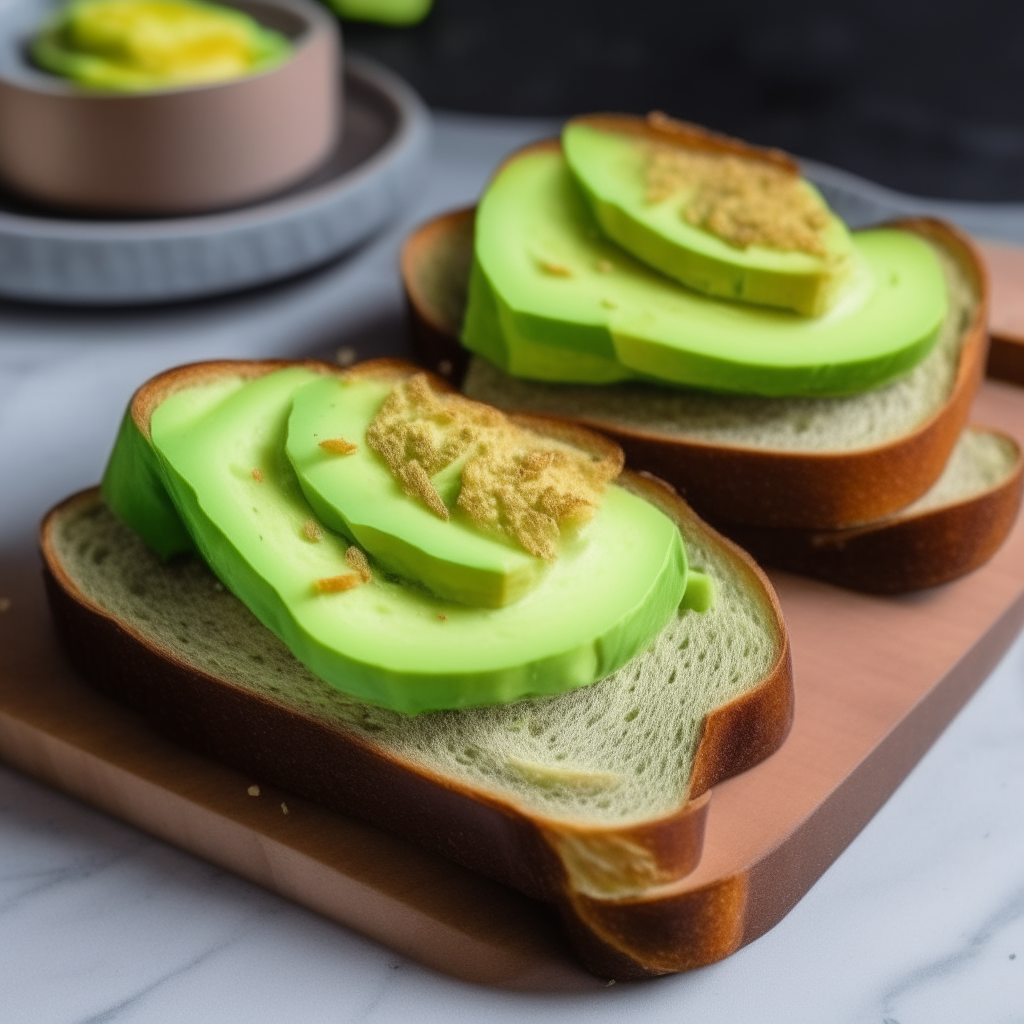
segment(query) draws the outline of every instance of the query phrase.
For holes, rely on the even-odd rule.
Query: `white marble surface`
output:
[[[453,981],[0,767],[0,1024],[351,1022],[632,1021],[771,1022],[870,1022],[876,1024],[1024,1022],[1024,642],[1021,637],[979,692],[874,820],[780,926],[727,961],[694,973],[578,996],[535,996],[494,991]],[[543,125],[445,117],[439,122],[431,174],[415,209],[390,231],[347,261],[284,286],[222,302],[127,314],[44,310],[0,305],[0,551],[30,546],[35,520],[51,502],[97,479],[124,403],[135,384],[166,366],[199,358],[325,352],[345,343],[365,354],[400,349],[403,324],[395,261],[399,240],[409,224],[472,197],[501,153],[544,129]]]

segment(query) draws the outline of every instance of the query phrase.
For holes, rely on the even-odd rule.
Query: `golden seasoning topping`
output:
[[[798,251],[820,256],[827,254],[824,233],[829,221],[827,210],[821,201],[803,185],[798,172],[773,162],[731,154],[703,152],[652,143],[646,174],[646,197],[652,204],[679,196],[682,200],[681,214],[688,223],[708,231],[737,248],[744,249],[756,245],[780,251]]]
[[[254,797],[259,797],[261,792],[259,786],[254,784],[248,787],[247,792],[249,796]]]
[[[427,472],[419,462],[414,459],[398,470],[398,478],[407,494],[419,496],[433,513],[445,520],[450,519],[450,513],[440,496],[434,487]]]
[[[317,522],[313,519],[309,519],[304,523],[302,531],[305,538],[312,543],[318,543],[322,538],[323,534],[321,528]]]
[[[358,446],[342,438],[340,438],[328,439],[319,442],[319,447],[333,454],[344,455],[348,455],[357,451]]]
[[[252,478],[258,483],[262,483],[264,478],[262,473],[259,468],[253,468],[251,472]]]
[[[573,272],[569,266],[556,261],[538,257],[537,263],[541,270],[549,275],[568,278],[574,276]]]
[[[479,526],[511,537],[532,554],[550,560],[557,557],[561,529],[588,521],[597,509],[605,486],[622,471],[621,455],[596,456],[521,428],[498,410],[454,394],[434,393],[424,373],[396,385],[367,429],[366,442],[381,455],[407,494],[419,498],[442,520],[451,516],[430,479],[457,460],[463,460],[461,488],[455,505]]]
[[[349,590],[359,586],[363,583],[362,577],[354,572],[335,576],[317,579],[313,588],[319,593],[334,593]]]
[[[372,574],[368,562],[364,553],[358,548],[354,546],[347,547],[345,555],[345,560],[347,564],[360,578],[362,583],[369,583],[372,579]]]

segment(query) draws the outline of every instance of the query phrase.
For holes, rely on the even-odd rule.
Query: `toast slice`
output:
[[[984,564],[1001,546],[1017,518],[1021,504],[1024,467],[1018,442],[1003,432],[970,426],[962,433],[939,480],[923,497],[891,517],[859,527],[829,531],[763,528],[724,524],[723,531],[750,551],[762,563],[870,593],[899,594],[945,583],[962,576]]]
[[[986,242],[981,246],[991,280],[992,305],[990,327],[991,340],[987,370],[989,376],[1024,386],[1024,248],[1004,243]]]
[[[607,434],[624,448],[629,465],[655,473],[676,487],[701,515],[713,522],[775,528],[838,529],[886,518],[920,498],[939,478],[963,427],[984,369],[987,347],[988,287],[986,269],[971,239],[944,222],[923,218],[900,221],[895,226],[919,234],[934,246],[946,273],[951,305],[938,342],[929,356],[903,379],[865,393],[844,398],[776,399],[714,395],[637,383],[594,386],[546,384],[512,378],[478,357],[470,360],[458,342],[472,251],[473,210],[462,210],[436,219],[414,232],[403,247],[401,268],[412,319],[412,341],[417,360],[461,385],[468,396],[505,408],[567,418]]]
[[[666,484],[628,471],[617,481],[657,505],[679,525],[692,566],[715,578],[718,597],[705,613],[680,612],[646,652],[603,681],[557,697],[410,717],[361,702],[328,686],[312,674],[193,556],[162,562],[111,512],[95,489],[70,498],[46,515],[41,532],[47,589],[58,633],[78,670],[100,691],[138,711],[170,738],[263,780],[417,841],[457,861],[559,907],[573,940],[591,969],[605,977],[643,977],[710,962],[732,951],[699,929],[702,902],[660,904],[656,893],[697,866],[712,786],[767,757],[784,741],[793,715],[793,693],[789,644],[777,599],[768,581],[748,555],[710,529]],[[141,389],[131,407],[140,430],[163,397],[213,374],[239,373],[249,377],[279,369],[282,363],[217,363],[165,373]],[[664,942],[650,942],[651,914],[662,919]],[[624,899],[644,909],[623,915]],[[338,368],[319,363],[321,373],[342,373]]]

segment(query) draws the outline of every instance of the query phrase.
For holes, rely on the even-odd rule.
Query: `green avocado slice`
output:
[[[392,388],[393,382],[368,379],[322,378],[304,386],[295,395],[288,427],[287,453],[305,496],[321,523],[350,538],[390,571],[421,582],[439,597],[471,605],[500,607],[518,600],[541,581],[548,563],[503,538],[484,533],[454,507],[458,492],[458,462],[432,479],[453,517],[442,521],[422,503],[406,496],[383,460],[363,440],[367,428]],[[321,440],[340,437],[357,443],[357,451],[340,457],[319,447]]]
[[[823,233],[825,253],[821,255],[798,251],[781,251],[757,245],[742,249],[685,220],[681,210],[690,197],[684,192],[656,202],[647,199],[645,179],[649,147],[639,135],[593,127],[585,121],[569,121],[561,136],[566,159],[604,233],[637,258],[698,292],[726,299],[794,310],[805,315],[818,316],[828,308],[849,270],[853,249],[850,235],[842,221],[831,212],[813,185],[803,180],[799,185],[828,218]]]
[[[867,230],[853,235],[854,269],[840,297],[827,314],[813,319],[795,313],[710,298],[670,281],[603,237],[559,150],[536,146],[504,165],[478,206],[468,306],[462,332],[463,345],[515,376],[529,379],[596,384],[628,379],[644,379],[715,391],[772,396],[827,396],[861,392],[905,374],[931,350],[946,312],[947,298],[941,267],[930,245],[914,234],[892,229]]]
[[[143,92],[223,81],[266,71],[284,62],[291,54],[291,43],[282,33],[266,28],[242,10],[201,0],[75,0],[59,11],[31,43],[31,55],[38,67],[88,88],[119,92]]]
[[[569,545],[539,583],[517,602],[502,608],[472,607],[437,597],[421,586],[375,570],[372,582],[336,593],[318,593],[315,581],[346,573],[348,539],[326,528],[315,542],[304,528],[313,514],[286,453],[288,423],[296,393],[318,377],[306,367],[290,367],[247,382],[237,379],[208,390],[198,386],[174,393],[153,411],[150,427],[160,479],[200,553],[225,585],[317,675],[340,690],[405,713],[507,702],[534,695],[559,693],[600,680],[645,648],[675,612],[686,592],[686,555],[677,526],[658,509],[623,487],[612,485],[579,543]]]
[[[136,426],[129,408],[123,419],[101,483],[101,493],[109,508],[127,525],[132,528],[161,560],[166,561],[174,556],[196,550],[190,536],[162,482],[159,464],[152,447]]]

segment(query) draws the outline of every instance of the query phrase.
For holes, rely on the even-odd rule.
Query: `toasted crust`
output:
[[[1018,338],[1008,335],[997,334],[993,328],[985,374],[992,378],[1003,380],[1013,384],[1024,385],[1024,338]]]
[[[748,555],[705,525],[665,483],[625,471],[619,482],[654,502],[689,531],[699,531],[719,547],[769,608],[779,655],[758,686],[707,716],[697,754],[690,797],[670,815],[617,828],[545,818],[510,799],[502,800],[383,751],[354,730],[318,722],[276,702],[189,666],[155,641],[91,601],[78,588],[62,563],[54,537],[57,522],[101,501],[96,489],[80,493],[54,508],[42,522],[40,538],[48,596],[57,630],[76,667],[96,689],[143,714],[155,727],[181,743],[278,786],[417,841],[477,871],[558,906],[586,934],[591,927],[577,909],[580,876],[572,854],[582,848],[621,858],[621,886],[605,898],[587,897],[598,905],[663,887],[691,871],[700,860],[710,787],[766,757],[783,742],[793,717],[793,692],[790,648],[778,601],[768,580]],[[198,364],[165,374],[151,382],[165,396],[196,381],[238,372],[255,377],[288,363]],[[624,966],[610,974],[626,978],[664,972],[659,960],[626,943],[614,953]],[[399,376],[421,371],[395,360],[377,360],[346,371],[326,363],[316,364],[324,373]],[[718,948],[697,936],[686,956],[704,963],[719,958]],[[146,385],[138,393],[132,408],[151,414],[156,405]],[[580,427],[552,424],[559,437],[585,439]],[[643,850],[645,865],[639,872],[622,851]],[[257,741],[270,733],[276,739],[272,745]],[[591,442],[602,448],[609,442],[599,437]],[[544,422],[531,417],[532,430]]]
[[[740,526],[726,527],[726,532],[764,563],[873,594],[899,594],[945,583],[964,575],[985,563],[1003,543],[1019,513],[1024,482],[1024,462],[1015,439],[994,430],[1018,451],[1014,469],[1000,484],[969,499],[908,516],[900,515],[852,529],[829,531],[786,530]]]
[[[583,124],[599,130],[637,136],[651,141],[674,145],[690,150],[721,155],[730,155],[769,164],[798,176],[801,170],[796,160],[781,150],[756,146],[736,138],[712,131],[694,123],[677,120],[655,110],[645,117],[612,113],[584,115],[572,119],[569,124]]]
[[[1024,276],[1024,249],[1009,244],[985,243],[981,247],[991,278],[992,304],[990,326],[991,342],[986,373],[990,376],[1024,386],[1024,300],[1020,286]]]
[[[957,376],[947,402],[925,423],[897,440],[870,448],[832,453],[775,451],[703,442],[625,427],[598,417],[580,417],[577,422],[609,436],[623,448],[629,465],[652,472],[672,484],[701,514],[713,522],[777,528],[837,529],[885,518],[922,496],[939,476],[967,419],[969,408],[983,374],[987,352],[988,276],[978,250],[967,236],[947,223],[925,217],[895,221],[894,226],[922,235],[942,247],[958,263],[978,297],[973,318],[965,330]],[[458,341],[462,318],[453,316],[455,294],[465,294],[466,280],[450,281],[442,276],[468,266],[469,256],[455,253],[459,246],[471,244],[472,209],[451,213],[420,228],[407,240],[402,255],[402,273],[413,321],[412,340],[415,357],[427,367],[448,369],[447,378],[459,382],[469,359]]]

